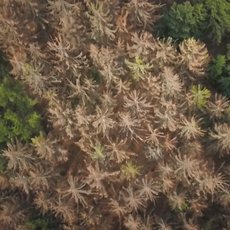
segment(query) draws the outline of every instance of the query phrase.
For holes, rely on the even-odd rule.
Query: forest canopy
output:
[[[229,54],[228,43],[230,24],[230,3],[226,0],[195,0],[187,1],[129,0],[125,1],[115,0],[108,1],[102,0],[1,0],[0,5],[0,48],[7,62],[1,60],[0,71],[0,223],[3,229],[12,230],[124,230],[157,230],[226,229],[230,228],[230,167],[229,163],[230,147],[230,98]]]

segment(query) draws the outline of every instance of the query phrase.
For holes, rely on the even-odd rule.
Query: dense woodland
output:
[[[0,207],[0,230],[230,230],[230,42],[230,2],[226,0],[193,0],[187,1],[154,0],[0,0]]]

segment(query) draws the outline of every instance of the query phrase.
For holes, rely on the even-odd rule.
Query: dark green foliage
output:
[[[182,40],[191,37],[195,36],[196,37],[200,37],[201,35],[201,28],[204,21],[206,17],[206,12],[203,6],[203,4],[197,4],[194,6],[189,2],[187,1],[182,4],[180,4],[174,3],[169,11],[166,12],[163,17],[159,24],[160,34],[164,36],[172,37],[173,39],[177,39]]]
[[[225,55],[218,55],[213,61],[210,67],[210,73],[213,78],[218,78],[222,75],[224,68],[226,64],[226,59]]]
[[[207,15],[205,23],[205,32],[203,36],[208,38],[212,41],[217,42],[215,43],[220,44],[223,38],[227,32],[230,32],[230,2],[227,0],[205,0],[201,1],[204,2],[204,6],[207,12]]]
[[[219,55],[214,59],[210,65],[209,72],[210,79],[212,80],[214,84],[216,84],[221,91],[225,96],[230,97],[230,46],[229,44],[228,49],[226,55]]]
[[[43,230],[49,230],[48,223],[45,219],[43,219],[39,218],[39,219],[32,220],[27,223],[27,227],[31,230],[38,230],[36,229]]]
[[[40,214],[37,209],[31,209],[31,214],[28,220],[25,224],[27,228],[27,229],[32,230],[55,230],[59,229],[58,226],[59,225],[58,221],[52,214],[48,213],[44,215]]]
[[[58,229],[58,224],[56,220],[51,216],[45,215],[47,216],[41,217],[35,217],[35,216],[26,223],[27,228],[30,230],[54,230]]]
[[[2,63],[0,66],[0,145],[3,146],[7,141],[11,139],[18,138],[21,140],[26,141],[30,140],[30,138],[38,134],[42,129],[41,122],[41,118],[39,114],[35,110],[36,101],[27,96],[22,86],[17,82],[10,78],[7,73],[7,67],[5,67],[6,63]]]
[[[167,11],[159,22],[158,29],[161,36],[168,36],[177,39],[182,40],[189,37],[193,37],[205,40],[207,39],[218,44],[220,44],[224,37],[230,30],[230,3],[226,0],[200,0],[196,1],[187,1],[180,4],[174,3],[171,8]]]
[[[31,137],[35,135],[41,131],[41,119],[39,114],[33,110],[36,103],[36,101],[28,97],[24,92],[22,87],[17,83],[13,81],[8,77],[4,77],[0,85],[0,119],[1,117],[0,124],[0,143],[4,143],[8,140],[16,137],[21,139],[27,142]]]

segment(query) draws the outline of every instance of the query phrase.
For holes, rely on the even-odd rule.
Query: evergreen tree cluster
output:
[[[166,36],[171,37],[175,39],[182,40],[190,37],[194,37],[198,39],[207,40],[213,43],[220,44],[230,31],[230,2],[226,0],[193,0],[189,1],[185,1],[182,3],[178,3],[174,2],[170,9],[165,12],[162,18],[159,22],[159,31],[162,36]]]

